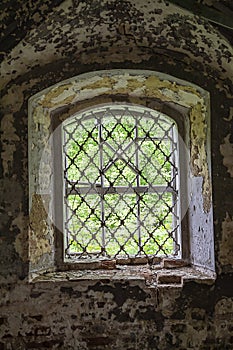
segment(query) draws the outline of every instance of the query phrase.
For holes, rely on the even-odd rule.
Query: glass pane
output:
[[[105,186],[123,186],[136,185],[135,181],[137,176],[133,170],[124,162],[120,160],[116,160],[112,165],[105,173]]]
[[[178,173],[176,161],[177,146],[173,139],[174,123],[168,118],[147,108],[119,105],[113,105],[90,110],[84,114],[85,118],[80,115],[73,117],[73,122],[64,125],[63,131],[64,137],[64,143],[63,148],[65,161],[64,176],[69,195],[65,199],[67,246],[70,253],[79,253],[78,257],[125,256],[156,255],[173,255],[176,242],[175,232],[179,223],[179,219],[175,210],[175,202],[179,205],[177,194],[169,192],[172,186],[177,191],[176,187]]]
[[[70,253],[74,252],[78,252],[80,253],[84,251],[89,252],[95,253],[101,251],[102,241],[101,227],[100,204],[100,199],[98,195],[88,195],[84,197],[80,195],[70,195],[67,199],[67,228],[69,232],[70,237],[69,241],[70,247]]]
[[[172,193],[164,193],[160,195],[156,194],[145,194],[140,204],[141,210],[141,220],[143,223],[141,231],[143,250],[146,254],[155,254],[160,255],[171,254],[173,250],[173,240],[169,238],[169,233],[171,233],[173,229],[172,197]]]
[[[108,255],[112,256],[117,254],[125,256],[126,255],[134,255],[138,253],[137,221],[136,202],[136,195],[122,195],[114,194],[112,195],[106,195],[104,205],[105,203],[105,215],[106,237],[106,250]]]
[[[75,130],[73,125],[67,127],[66,130],[68,136],[67,141],[65,145],[67,177],[69,181],[81,182],[94,183],[98,182],[99,178],[99,153],[98,134],[98,130],[93,119],[81,122],[83,124],[77,124]]]
[[[140,142],[139,151],[139,160],[140,168],[142,169],[141,184],[142,185],[150,184],[165,185],[171,180],[172,176],[172,166],[170,157],[171,153],[171,146],[169,142],[153,141],[144,140]]]

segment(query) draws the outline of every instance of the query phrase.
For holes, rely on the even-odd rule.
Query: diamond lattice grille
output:
[[[65,207],[66,257],[74,256],[78,259],[97,258],[135,257],[157,255],[174,256],[180,252],[179,237],[178,168],[177,130],[174,122],[169,118],[146,108],[114,104],[110,106],[100,107],[71,118],[63,126],[64,179],[65,183]]]

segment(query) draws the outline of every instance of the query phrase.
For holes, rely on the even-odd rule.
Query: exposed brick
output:
[[[163,274],[159,274],[157,277],[157,282],[160,284],[181,284],[182,282],[182,277],[178,275],[172,274],[174,275]]]

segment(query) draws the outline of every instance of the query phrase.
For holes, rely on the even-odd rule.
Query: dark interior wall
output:
[[[15,3],[16,13],[11,1],[5,11],[5,27],[10,33],[3,43],[6,47],[7,54],[2,56],[1,71],[1,136],[0,189],[1,193],[0,250],[1,275],[0,322],[0,349],[146,349],[233,349],[233,278],[233,204],[232,200],[233,182],[233,132],[232,128],[233,112],[233,52],[231,44],[208,22],[165,1],[92,1],[74,2],[68,1],[52,2]],[[60,280],[29,284],[27,278],[29,269],[28,244],[28,153],[27,149],[28,119],[28,100],[30,96],[60,81],[85,72],[114,68],[129,69],[149,69],[165,73],[195,83],[211,93],[211,140],[215,251],[217,277],[214,284],[201,284],[191,281],[182,287],[172,286],[160,288],[146,286],[144,279],[126,278],[121,281],[108,278],[64,282]],[[11,30],[9,24],[13,12],[17,14],[15,24]]]

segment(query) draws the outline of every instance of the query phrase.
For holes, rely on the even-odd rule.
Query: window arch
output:
[[[107,105],[94,107],[69,118],[62,124],[62,144],[64,176],[64,208],[64,221],[63,229],[65,237],[65,258],[74,258],[78,260],[108,258],[132,258],[162,256],[181,257],[181,227],[179,187],[178,131],[175,122],[167,116],[154,110],[142,106],[112,103]]]
[[[61,129],[85,113],[88,118],[88,113],[99,113],[98,109],[105,108],[110,105],[119,108],[123,105],[134,109],[133,115],[140,115],[149,108],[153,120],[164,118],[168,121],[176,124],[178,139],[179,151],[177,159],[172,161],[170,171],[179,168],[176,185],[166,182],[166,188],[173,187],[173,197],[178,189],[177,202],[177,220],[179,226],[173,236],[172,230],[167,230],[167,237],[175,244],[171,256],[184,259],[189,264],[211,270],[215,269],[214,256],[213,223],[211,186],[210,141],[209,125],[210,121],[208,92],[195,85],[158,72],[130,70],[112,70],[87,73],[59,83],[33,96],[29,101],[29,196],[30,224],[29,241],[30,273],[52,269],[90,268],[84,263],[78,265],[76,260],[69,259],[72,255],[69,250],[71,242],[67,235],[64,235],[64,219],[67,223],[69,219],[65,211],[64,198],[68,199],[69,195],[64,188],[65,181],[69,183],[68,178],[64,180],[64,171],[68,167],[63,165],[62,136]],[[129,168],[131,177],[140,175],[130,157],[121,160],[122,152],[113,147],[112,153],[118,156],[112,166],[105,164],[108,170],[114,169],[119,172]],[[170,251],[165,252],[155,243],[158,250],[151,252],[138,244],[139,251],[147,257],[144,261],[135,250],[133,254],[135,261],[147,262],[151,255],[170,255]],[[111,255],[120,260],[120,255],[130,256],[129,252],[119,249]],[[111,256],[110,251],[105,251],[100,239],[98,239],[99,251]],[[79,253],[89,253],[88,246],[83,244]],[[131,230],[128,236],[135,245],[137,241]],[[119,216],[115,215],[116,221],[127,220]],[[94,191],[94,183],[85,180],[89,185]],[[100,191],[97,181],[95,189],[98,195]],[[109,180],[111,191],[120,184],[111,185]],[[168,209],[169,215],[174,217],[174,211]],[[128,188],[133,192],[133,185],[128,183]],[[101,264],[94,264],[93,268],[104,266]],[[179,148],[182,142],[184,146],[181,152]],[[74,233],[69,233],[75,237],[74,241],[78,241]],[[147,184],[152,190],[153,184]],[[122,244],[115,243],[119,248]],[[121,164],[117,170],[116,164]],[[63,154],[68,160],[68,155]],[[72,189],[76,190],[77,184]],[[149,231],[148,236],[153,234]],[[101,191],[105,190],[103,185]],[[139,230],[138,225],[135,229]]]

